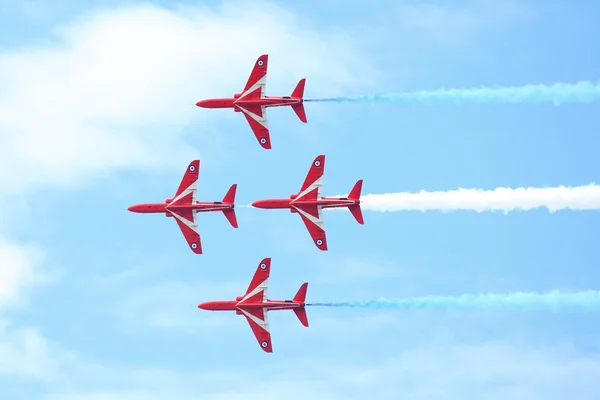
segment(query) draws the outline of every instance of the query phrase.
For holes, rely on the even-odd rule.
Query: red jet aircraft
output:
[[[308,283],[303,283],[299,289],[293,300],[267,300],[268,282],[270,271],[271,258],[265,258],[260,262],[248,288],[246,292],[243,296],[238,296],[235,301],[210,301],[199,304],[197,308],[213,311],[235,311],[237,315],[244,315],[248,322],[259,344],[264,351],[270,353],[272,352],[272,345],[267,313],[272,310],[293,310],[300,321],[305,327],[309,327],[305,306],[305,300]]]
[[[237,184],[232,185],[221,202],[196,202],[197,183],[200,166],[200,160],[194,160],[189,165],[186,171],[174,197],[166,199],[164,203],[153,203],[132,205],[127,210],[138,213],[165,213],[167,217],[174,217],[190,247],[195,254],[202,254],[202,249],[196,216],[197,212],[222,211],[225,216],[234,228],[238,228],[234,205]]]
[[[277,97],[264,95],[266,85],[266,81],[268,58],[267,54],[260,56],[256,62],[245,87],[241,93],[234,94],[234,98],[221,98],[202,100],[196,103],[197,107],[210,108],[233,108],[235,112],[243,112],[243,113],[261,146],[266,149],[271,149],[271,142],[267,123],[266,110],[267,107],[281,106],[291,106],[301,121],[306,124],[307,120],[303,104],[303,96],[305,84],[305,78],[301,79],[290,96]]]
[[[347,207],[360,225],[364,223],[360,205],[360,198],[362,186],[362,180],[357,181],[347,197],[338,198],[328,197],[321,197],[321,190],[323,178],[325,161],[325,155],[320,155],[314,160],[302,186],[300,190],[297,194],[291,194],[289,198],[260,200],[252,203],[252,206],[259,208],[272,209],[289,209],[293,213],[298,213],[305,224],[316,246],[321,250],[327,250],[327,243],[322,214],[322,208],[328,208]]]

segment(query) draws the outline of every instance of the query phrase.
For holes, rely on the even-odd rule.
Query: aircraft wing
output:
[[[175,205],[190,204],[196,202],[197,183],[199,175],[200,165],[200,160],[193,160],[188,166],[175,195],[169,204],[170,205]]]
[[[272,348],[271,335],[269,329],[268,317],[267,316],[268,310],[265,308],[254,308],[250,309],[238,308],[246,318],[260,346],[265,352],[272,353]]]
[[[266,113],[266,107],[256,105],[248,106],[234,105],[243,113],[259,143],[264,149],[271,149],[270,133],[269,132]]]
[[[268,55],[264,54],[259,57],[256,62],[242,93],[239,96],[238,100],[244,99],[245,100],[263,98],[265,90],[268,61]]]
[[[294,206],[292,202],[292,207],[295,208],[302,219],[313,241],[318,248],[323,251],[327,251],[327,243],[322,214],[322,207],[315,205],[302,205]]]
[[[272,352],[271,341],[267,313],[267,309],[263,308],[248,308],[244,307],[244,303],[261,303],[267,301],[268,282],[270,271],[271,258],[265,258],[260,262],[250,283],[242,299],[238,302],[237,307],[247,319],[253,332],[261,347],[266,352]]]
[[[197,254],[202,254],[202,249],[196,216],[196,212],[190,209],[178,210],[168,210],[173,216],[192,251]]]
[[[267,300],[268,282],[270,271],[271,258],[264,258],[259,264],[243,298],[238,303],[238,305],[243,305],[243,303],[254,303],[258,302],[261,303]]]
[[[199,174],[200,164],[200,160],[193,160],[188,166],[174,197],[166,208],[174,217],[192,251],[197,254],[202,254],[202,250],[197,221],[196,220],[196,212],[190,209],[173,209],[168,207],[176,205],[190,205],[196,202],[197,183]]]
[[[317,200],[321,198],[321,190],[323,179],[325,160],[325,155],[318,155],[313,162],[302,186],[296,198],[290,203],[293,205],[295,201],[310,200]]]

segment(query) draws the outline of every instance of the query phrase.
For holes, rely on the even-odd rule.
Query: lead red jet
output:
[[[266,84],[266,80],[268,60],[268,55],[264,54],[259,57],[242,92],[234,94],[233,98],[220,98],[201,100],[196,103],[197,107],[210,108],[233,108],[235,112],[242,112],[246,118],[250,126],[261,146],[266,149],[271,149],[271,142],[268,128],[266,112],[266,107],[285,106],[291,106],[294,111],[301,121],[306,124],[307,120],[303,104],[303,98],[305,83],[305,78],[301,79],[290,96],[277,97],[264,95]]]
[[[243,296],[237,296],[234,301],[210,301],[199,304],[197,308],[213,311],[235,311],[237,315],[244,315],[246,318],[260,346],[265,352],[272,353],[272,345],[267,313],[272,310],[293,310],[300,321],[305,327],[309,327],[305,306],[305,300],[308,283],[303,283],[292,300],[270,300],[267,298],[268,282],[270,271],[271,258],[265,258],[259,264],[247,290]]]
[[[227,219],[234,228],[238,228],[234,207],[237,184],[232,185],[221,202],[196,202],[197,182],[199,174],[200,164],[200,160],[194,160],[189,164],[178,189],[173,198],[168,198],[162,203],[156,203],[138,204],[128,207],[128,211],[139,213],[165,213],[166,217],[174,217],[186,240],[192,251],[197,254],[202,254],[202,249],[196,216],[197,212],[222,211]]]
[[[325,155],[319,155],[313,162],[310,169],[300,190],[297,194],[291,194],[289,198],[260,200],[252,203],[253,207],[268,209],[289,209],[293,213],[298,213],[306,226],[317,248],[324,251],[327,250],[327,242],[322,215],[322,208],[330,208],[347,207],[359,224],[364,224],[363,218],[360,206],[360,198],[363,180],[362,179],[357,181],[347,197],[333,198],[335,197],[321,197],[321,191],[325,162]]]

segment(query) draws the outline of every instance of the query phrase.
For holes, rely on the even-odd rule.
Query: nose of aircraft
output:
[[[264,206],[264,200],[258,200],[251,203],[252,206],[258,208],[263,208]]]
[[[137,205],[131,205],[133,206],[129,206],[127,209],[128,211],[133,212],[137,212],[137,207],[138,209]]]
[[[201,107],[205,107],[207,103],[207,100],[201,100],[196,103],[196,106]]]
[[[208,310],[208,305],[205,301],[204,303],[199,303],[197,307],[201,309]]]

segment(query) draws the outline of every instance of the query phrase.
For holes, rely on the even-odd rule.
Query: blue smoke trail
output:
[[[307,102],[387,102],[410,103],[436,103],[440,102],[467,103],[540,103],[551,102],[555,105],[570,103],[588,103],[600,100],[600,83],[596,84],[589,81],[580,81],[576,83],[557,83],[552,85],[534,84],[522,86],[489,88],[485,87],[466,89],[442,89],[390,94],[384,94],[349,96],[303,100]]]
[[[375,300],[344,302],[314,303],[306,304],[306,306],[339,307],[355,307],[375,309],[403,309],[408,310],[412,309],[431,310],[447,309],[462,310],[476,310],[480,309],[491,310],[498,310],[509,309],[522,311],[527,310],[547,310],[558,311],[562,309],[574,309],[590,311],[600,311],[600,291],[590,290],[586,291],[568,293],[553,291],[545,293],[521,292],[493,294],[465,294],[458,296],[428,296],[408,298],[382,298]]]

